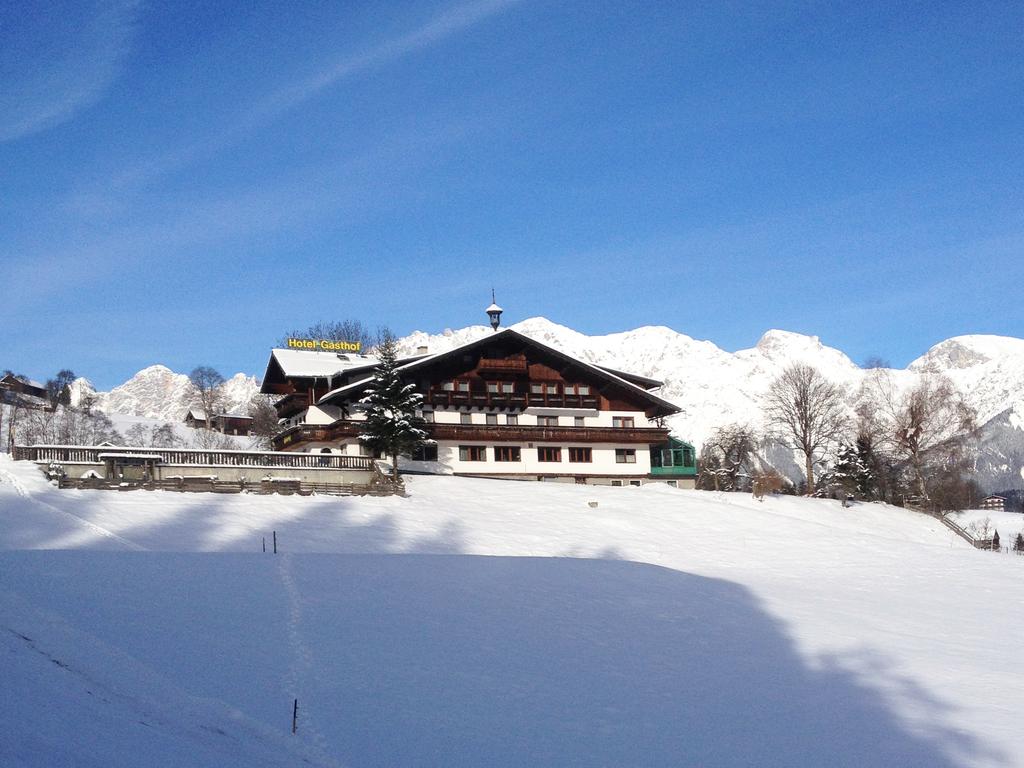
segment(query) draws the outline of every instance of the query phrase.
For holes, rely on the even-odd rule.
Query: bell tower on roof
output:
[[[503,309],[496,304],[494,290],[492,287],[492,304],[485,310],[489,318],[490,324],[494,332],[496,332],[500,324]]]

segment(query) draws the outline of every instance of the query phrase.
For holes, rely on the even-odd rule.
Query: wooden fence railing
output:
[[[909,504],[905,504],[904,508],[927,515],[934,518],[967,542],[977,549],[988,550],[994,550],[994,540],[991,538],[978,538],[965,528],[947,517],[946,513],[938,511],[929,510]]]
[[[46,462],[102,463],[101,456],[122,455],[136,455],[159,456],[163,465],[272,467],[365,470],[373,469],[373,459],[369,457],[351,456],[333,453],[304,453],[294,452],[152,448],[43,445],[15,446],[14,459]]]

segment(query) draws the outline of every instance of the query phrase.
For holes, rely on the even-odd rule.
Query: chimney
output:
[[[419,355],[428,355],[428,346],[422,345],[417,347],[416,354]]]

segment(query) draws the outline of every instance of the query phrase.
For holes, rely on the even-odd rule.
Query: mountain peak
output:
[[[961,370],[1010,357],[1024,358],[1024,340],[1011,337],[992,335],[975,334],[952,337],[933,346],[921,357],[912,362],[908,368],[918,370],[926,367]]]

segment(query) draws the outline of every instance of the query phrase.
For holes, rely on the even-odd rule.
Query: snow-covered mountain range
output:
[[[180,422],[189,408],[198,404],[197,392],[186,374],[176,373],[164,365],[152,365],[140,371],[125,383],[107,392],[98,392],[87,379],[78,378],[72,386],[72,404],[77,405],[87,398],[93,398],[93,407],[105,412],[132,415],[172,422]],[[238,372],[224,383],[225,412],[246,414],[251,397],[260,389],[257,378]]]
[[[798,360],[812,365],[853,393],[871,372],[857,365],[839,350],[823,345],[817,337],[770,329],[753,348],[728,353],[709,341],[697,340],[661,325],[599,336],[588,336],[538,316],[512,325],[515,330],[585,360],[664,381],[660,394],[683,409],[670,422],[676,434],[698,445],[719,425],[734,422],[749,424],[756,429],[762,426],[761,398],[770,384],[787,365]],[[940,342],[906,368],[887,371],[898,386],[911,386],[926,368],[947,375],[976,410],[981,429],[978,466],[984,488],[1024,487],[1020,469],[1024,461],[1024,339],[968,334]],[[95,392],[85,380],[76,381],[76,397],[94,393],[100,409],[178,422],[196,398],[187,377],[158,364],[147,368],[109,392]],[[399,341],[402,354],[414,354],[421,346],[436,354],[493,332],[488,326],[478,325],[436,334],[417,331]],[[229,410],[242,411],[258,388],[257,378],[239,372],[226,384]]]

